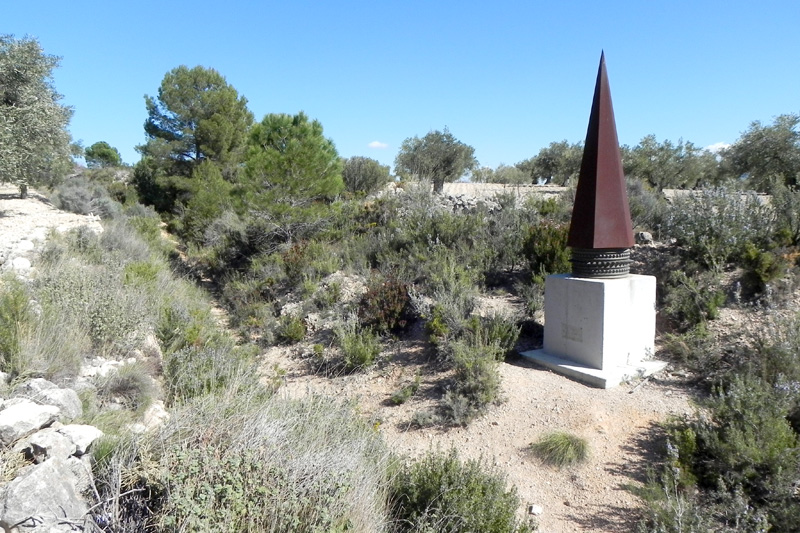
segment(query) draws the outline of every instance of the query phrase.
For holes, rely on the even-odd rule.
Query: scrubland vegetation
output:
[[[50,237],[37,276],[28,283],[5,277],[0,285],[0,368],[18,379],[32,375],[70,383],[87,356],[123,360],[153,334],[164,355],[123,366],[93,393],[84,393],[85,419],[108,434],[95,451],[97,522],[106,531],[218,531],[526,531],[535,526],[517,520],[520,502],[499,473],[481,461],[464,461],[448,451],[434,451],[418,460],[394,456],[353,405],[330,399],[285,400],[275,393],[281,382],[259,366],[258,351],[267,346],[305,342],[313,346],[313,364],[320,373],[358,372],[380,362],[383,342],[424,331],[431,370],[449,375],[436,409],[414,415],[416,426],[468,424],[500,399],[499,365],[514,354],[519,337],[530,335],[541,307],[544,275],[569,270],[566,234],[571,204],[571,188],[559,199],[505,195],[456,213],[431,191],[471,170],[485,180],[574,183],[577,144],[555,143],[520,164],[490,172],[478,168],[471,149],[446,130],[408,139],[397,159],[395,193],[376,194],[391,180],[388,168],[362,158],[341,159],[319,123],[304,115],[269,114],[255,125],[244,98],[213,69],[180,67],[167,74],[156,98],[148,97],[147,139],[135,168],[122,170],[112,148],[96,143],[86,155],[92,168],[64,181],[53,166],[39,182],[29,173],[24,182],[52,186],[52,201],[63,208],[106,218],[102,235],[84,231]],[[652,469],[650,483],[636,489],[645,503],[641,531],[794,531],[800,521],[800,321],[795,304],[800,238],[800,136],[797,115],[785,115],[770,125],[752,124],[736,144],[718,155],[650,136],[623,154],[635,227],[652,233],[660,245],[635,249],[633,271],[657,276],[660,356],[686,371],[701,393],[696,415],[670,421],[664,428],[663,462]],[[523,300],[523,315],[482,317],[475,314],[477,297],[496,289]],[[156,397],[165,400],[172,417],[159,432],[137,435],[126,429]],[[558,434],[534,447],[558,464],[580,460],[587,451],[570,435]],[[715,331],[714,321],[725,308],[746,312],[762,321],[757,333]],[[207,277],[231,322],[223,327],[196,281]],[[359,298],[345,298],[342,279],[359,279],[367,288]],[[666,202],[662,188],[698,188]],[[417,391],[412,383],[390,400],[402,404]],[[310,314],[323,317],[327,327],[309,329]],[[161,223],[181,244],[163,240]],[[445,154],[452,165],[435,164]]]

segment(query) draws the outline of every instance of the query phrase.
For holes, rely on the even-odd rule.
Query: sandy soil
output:
[[[17,187],[7,184],[0,184],[0,271],[13,269],[26,271],[26,267],[20,268],[20,261],[16,262],[17,267],[14,266],[14,259],[22,258],[34,263],[35,256],[51,230],[61,232],[87,224],[98,232],[103,230],[97,217],[87,216],[64,212],[57,209],[43,196],[33,190],[29,190],[29,197],[25,200],[20,199]]]
[[[366,372],[349,375],[327,376],[316,373],[309,345],[270,348],[263,355],[264,370],[273,377],[279,367],[284,383],[280,392],[292,398],[314,393],[352,399],[366,418],[376,425],[394,450],[414,456],[436,449],[456,448],[463,457],[480,458],[500,469],[517,489],[525,506],[521,513],[527,513],[533,505],[542,509],[537,518],[542,532],[602,531],[625,532],[635,529],[640,502],[625,486],[644,481],[647,468],[657,460],[662,442],[658,424],[673,416],[689,415],[692,411],[688,389],[682,377],[665,371],[644,382],[633,383],[606,390],[591,388],[520,360],[500,365],[504,400],[465,428],[415,428],[411,423],[415,412],[433,408],[442,396],[449,376],[432,357],[420,330],[412,341],[396,341],[387,345],[378,364]],[[579,466],[560,470],[544,464],[529,451],[529,446],[543,434],[555,430],[566,430],[587,439],[591,452],[590,460]],[[421,377],[421,388],[408,402],[396,407],[388,399],[401,388],[412,382],[418,373]],[[507,297],[489,298],[482,306],[495,308],[511,305]]]

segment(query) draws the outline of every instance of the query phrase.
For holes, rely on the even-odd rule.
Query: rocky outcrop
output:
[[[44,379],[36,378],[23,383],[15,389],[10,399],[0,401],[0,444],[5,448],[4,459],[14,459],[23,466],[12,481],[0,487],[0,529],[5,532],[45,532],[49,533],[73,531],[82,527],[87,516],[89,506],[83,496],[92,487],[91,467],[87,453],[94,442],[102,436],[102,431],[92,426],[78,424],[62,425],[59,419],[66,420],[78,417],[82,412],[80,400],[74,390],[60,387]]]
[[[0,526],[7,532],[46,532],[50,533],[72,531],[84,525],[87,518],[88,506],[77,491],[79,480],[67,459],[55,457],[40,464],[27,467],[11,482],[0,491]]]
[[[25,383],[16,389],[14,393],[14,397],[28,399],[40,405],[49,405],[58,407],[59,411],[59,419],[63,422],[67,422],[79,417],[82,413],[82,405],[80,399],[74,390],[66,388],[60,388],[54,384],[42,378],[36,378]]]
[[[60,413],[60,409],[52,405],[39,405],[30,400],[19,398],[4,402],[2,411],[0,411],[0,445],[7,446],[24,437],[36,431],[53,423]]]

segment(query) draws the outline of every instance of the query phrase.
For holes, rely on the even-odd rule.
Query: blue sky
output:
[[[366,155],[391,166],[403,139],[447,126],[458,139],[472,146],[482,165],[513,164],[534,155],[553,140],[582,141],[585,133],[600,53],[604,48],[621,144],[636,145],[647,133],[675,141],[681,138],[701,146],[734,142],[754,119],[770,123],[775,115],[800,112],[800,1],[761,1],[490,1],[241,1],[34,1],[25,2],[2,1],[0,33],[37,37],[47,53],[63,57],[54,85],[75,112],[69,129],[86,146],[103,139],[119,149],[128,164],[139,160],[133,147],[144,142],[145,94],[155,95],[165,73],[180,65],[214,67],[246,98],[257,120],[271,112],[305,113],[319,120],[342,156]]]

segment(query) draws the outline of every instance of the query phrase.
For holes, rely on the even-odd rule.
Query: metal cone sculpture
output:
[[[576,193],[568,239],[568,244],[572,249],[573,276],[591,278],[614,278],[629,275],[630,249],[634,244],[630,212],[626,189],[604,56],[602,53],[601,57]]]

